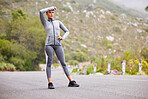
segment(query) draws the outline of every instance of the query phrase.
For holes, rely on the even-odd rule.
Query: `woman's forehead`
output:
[[[49,10],[48,12],[55,12],[53,10]]]

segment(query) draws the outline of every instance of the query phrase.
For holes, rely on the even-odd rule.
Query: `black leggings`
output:
[[[45,45],[45,49],[46,61],[46,70],[47,78],[51,78],[51,67],[53,55],[53,49],[55,52],[57,57],[61,64],[66,75],[66,76],[70,76],[70,75],[67,68],[65,61],[64,51],[63,50],[62,46],[47,45]]]

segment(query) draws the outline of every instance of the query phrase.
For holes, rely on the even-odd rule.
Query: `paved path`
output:
[[[0,72],[0,99],[148,99],[148,76],[125,76],[120,75],[116,76],[110,75],[72,75],[73,79],[74,79],[80,84],[80,88],[71,88],[67,87],[68,83],[68,81],[62,70],[52,70],[52,80],[56,89],[50,90],[52,89],[47,89],[47,83],[46,75],[45,71],[40,71],[20,72]]]

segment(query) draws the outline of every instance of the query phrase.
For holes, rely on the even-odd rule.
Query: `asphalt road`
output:
[[[45,71],[40,71],[20,72],[0,72],[0,99],[148,99],[148,76],[144,76],[138,75],[132,76],[120,75],[116,76],[110,75],[72,75],[72,78],[76,80],[80,85],[80,87],[78,88],[71,88],[67,87],[68,83],[68,79],[66,77],[63,73],[63,71],[58,69],[59,70],[52,70],[52,80],[55,87],[55,89],[47,89],[47,84],[48,84]]]

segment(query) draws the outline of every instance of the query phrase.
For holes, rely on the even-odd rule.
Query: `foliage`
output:
[[[72,73],[76,73],[77,72],[77,68],[74,68],[72,72]]]
[[[103,39],[101,42],[101,43],[104,47],[108,49],[112,49],[113,47],[112,43],[110,43],[112,42],[106,39]]]
[[[25,64],[24,60],[20,59],[22,58],[15,57],[11,57],[10,59],[10,63],[14,64],[16,67],[16,69],[20,69],[21,70],[22,69],[24,64]]]
[[[122,73],[123,72],[119,72],[117,69],[113,69],[112,72],[112,74],[117,75],[121,75]]]
[[[92,74],[94,72],[94,68],[92,64],[89,64],[87,67],[87,75]]]
[[[71,9],[67,7],[63,7],[62,10],[69,12],[71,12]]]
[[[83,53],[87,54],[88,52],[88,48],[82,47],[81,45],[81,49]]]
[[[0,65],[0,71],[12,71],[16,70],[15,66],[13,64],[1,62]]]
[[[83,62],[87,60],[88,58],[86,54],[82,52],[78,52],[75,57],[76,57],[76,60],[80,62]]]
[[[12,1],[18,2],[27,1],[25,0],[14,0]]]
[[[107,61],[103,56],[99,58],[100,63],[98,65],[102,67],[100,68],[106,69],[107,65]]]
[[[138,72],[137,75],[146,75],[144,71],[140,71],[142,72]]]
[[[10,48],[11,42],[7,40],[4,40],[0,39],[0,52],[2,56],[0,57],[3,58],[3,56],[5,60],[6,60],[11,57],[11,52]],[[3,59],[0,60],[1,62]]]
[[[108,73],[106,69],[103,73],[104,75],[108,74]]]
[[[136,75],[138,71],[138,69],[139,65],[138,67],[139,61],[137,60],[129,59],[131,60],[127,61],[126,66],[126,72],[132,75]]]
[[[147,63],[148,61],[148,47],[144,47],[146,48],[143,48],[141,52],[141,56],[145,59],[146,59]]]
[[[17,9],[17,11],[16,12],[12,12],[12,19],[15,20],[19,18],[21,18],[26,19],[26,15],[21,9]]]
[[[121,29],[118,27],[113,27],[113,31],[119,33],[121,33]]]
[[[125,51],[122,56],[122,59],[128,61],[128,60],[136,58],[136,56],[134,55],[132,50],[128,51]]]
[[[91,63],[95,62],[96,58],[95,56],[91,55],[90,58]]]
[[[148,5],[145,9],[148,13]]]
[[[76,65],[74,66],[78,65],[78,61],[76,60],[71,60],[70,62],[69,60],[69,65]]]
[[[73,73],[77,73],[78,68],[74,68],[72,72]],[[79,73],[83,72],[82,71],[82,69],[79,69]]]
[[[5,35],[0,35],[0,62],[4,61],[10,63],[14,64],[16,67],[16,69],[23,70],[37,70],[39,69],[38,65],[40,60],[41,61],[43,56],[44,57],[45,57],[44,52],[44,41],[46,34],[45,36],[42,30],[44,29],[39,29],[43,27],[42,26],[37,19],[38,18],[28,19],[27,20],[26,16],[22,10],[17,10],[17,11],[12,13],[13,20],[4,24],[1,26],[5,27],[5,30],[3,34],[5,33]],[[43,53],[40,53],[41,52]]]
[[[113,11],[114,8],[116,11],[121,9],[117,6],[105,0],[100,0],[96,2],[104,5],[105,9],[102,7],[98,7],[96,6],[94,10],[90,11],[82,12],[84,11],[87,4],[93,2],[90,0],[75,0],[75,3],[65,1],[63,2],[54,2],[55,6],[60,9],[57,10],[55,19],[61,20],[70,32],[69,38],[62,41],[63,46],[65,53],[65,58],[66,62],[71,62],[68,60],[76,60],[77,62],[70,63],[76,65],[79,62],[83,62],[88,61],[88,56],[92,63],[97,63],[97,71],[101,72],[107,69],[107,61],[109,60],[100,55],[108,55],[108,49],[115,49],[117,53],[112,52],[111,55],[115,57],[119,57],[120,58],[113,58],[110,60],[111,64],[111,69],[115,69],[121,72],[121,62],[124,58],[127,62],[127,67],[129,70],[131,65],[130,62],[131,59],[135,60],[138,58],[135,56],[142,56],[142,58],[148,62],[147,57],[147,48],[144,48],[140,54],[135,52],[140,49],[141,45],[145,40],[147,35],[147,28],[144,24],[138,25],[139,29],[146,31],[141,34],[136,34],[135,31],[137,28],[129,24],[140,22],[134,18],[130,18],[127,14],[127,19],[123,19],[121,15]],[[36,4],[29,0],[12,0],[12,2],[1,0],[2,7],[4,7],[0,12],[0,27],[0,62],[10,63],[15,65],[16,69],[25,70],[38,70],[38,63],[45,63],[44,45],[46,37],[45,31],[40,21],[39,14],[36,9],[41,9],[45,2],[39,2],[40,6],[36,6]],[[104,38],[110,35],[115,36],[115,40],[112,42]],[[16,8],[20,7],[22,8],[15,11],[14,7],[9,10],[11,5],[10,3],[15,3]],[[103,10],[105,18],[101,19],[101,18],[95,16],[100,16],[100,10]],[[130,48],[130,49],[135,49],[130,52],[127,50],[121,58],[120,56],[122,52]],[[29,16],[22,10],[26,10],[26,6],[32,13],[28,12]],[[54,54],[53,59],[53,63],[57,63],[57,59]],[[77,6],[78,2],[88,3],[82,6],[81,5]],[[72,13],[68,5],[69,2],[74,10]],[[134,62],[135,69],[132,69],[131,72],[135,72],[138,70]],[[145,64],[142,70],[145,72],[148,70]],[[111,14],[107,14],[107,9],[111,9]],[[64,4],[64,7],[60,7],[61,3]],[[87,47],[80,46],[84,43]],[[26,1],[30,5],[25,6]],[[121,13],[125,12],[122,8]],[[61,36],[65,33],[62,31]],[[89,13],[89,17],[85,16]],[[134,39],[137,35],[138,39]],[[137,43],[134,48],[135,41]],[[12,15],[12,20],[10,16],[7,15]],[[132,12],[128,10],[128,13]],[[2,17],[5,15],[7,17]],[[115,44],[118,43],[118,46]]]
[[[143,29],[147,32],[148,32],[148,28]]]
[[[66,53],[65,54],[65,61],[68,62],[71,58],[72,60],[72,56],[70,54]]]
[[[111,69],[115,69],[119,71],[121,71],[122,67],[121,64],[122,66],[121,61],[123,61],[119,58],[114,58],[116,59],[112,58],[111,57],[110,63],[111,61]]]
[[[147,76],[148,74],[148,62],[143,60],[142,63],[142,72],[143,70],[146,74]]]
[[[54,67],[58,67],[60,65],[58,63],[54,63],[53,65]]]
[[[111,16],[112,21],[113,20],[116,20],[115,16]]]
[[[96,72],[102,72],[103,70],[103,68],[99,67],[97,67]]]

